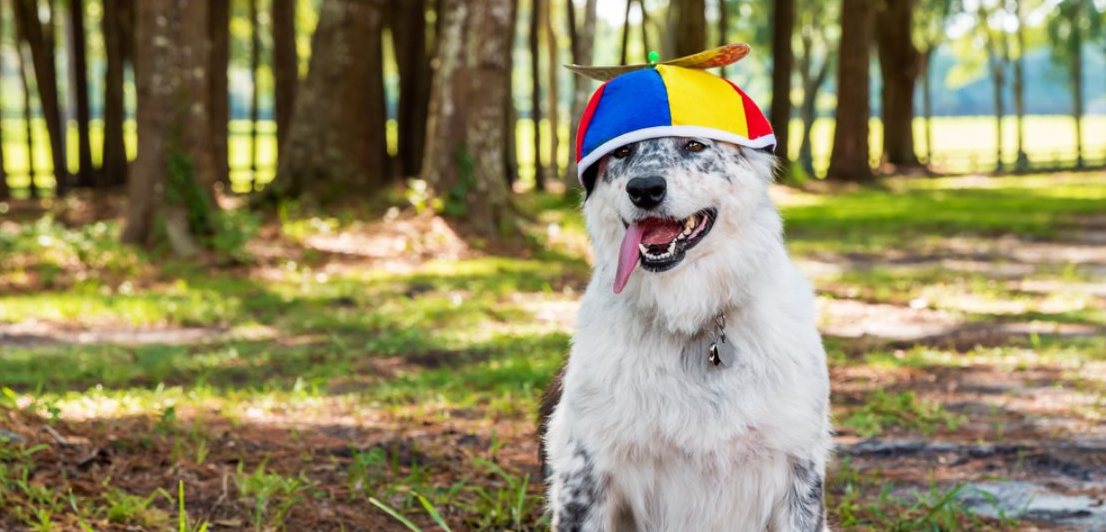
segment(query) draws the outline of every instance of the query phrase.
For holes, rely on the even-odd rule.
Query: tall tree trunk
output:
[[[621,37],[620,60],[621,65],[628,65],[628,54],[630,23],[630,13],[634,0],[626,0],[626,5],[624,13],[624,19]]]
[[[15,20],[20,34],[30,48],[34,73],[39,96],[41,110],[46,123],[51,149],[51,156],[56,184],[56,194],[60,196],[65,195],[70,187],[65,150],[65,132],[61,117],[53,41],[53,20],[49,25],[45,25],[38,19],[38,4],[36,0],[12,0],[15,7]]]
[[[559,106],[559,74],[562,63],[559,59],[559,48],[553,24],[553,4],[555,0],[545,0],[543,13],[544,39],[546,47],[547,57],[546,65],[547,69],[546,78],[548,82],[546,93],[548,121],[550,125],[550,147],[549,168],[546,174],[550,179],[561,180],[559,149],[560,151],[559,134],[560,125]]]
[[[406,177],[420,175],[423,146],[426,134],[426,125],[430,86],[430,59],[427,51],[426,0],[398,0],[393,3],[393,37],[397,59],[400,88],[398,100],[398,157],[401,174]]]
[[[641,17],[640,29],[643,51],[643,62],[647,60],[648,52],[651,50],[648,30],[649,22],[648,13],[645,5],[644,0],[638,0]]]
[[[293,121],[284,144],[276,178],[261,197],[269,201],[302,196],[325,202],[378,192],[389,176],[385,130],[386,122],[383,82],[382,36],[384,3],[379,0],[324,0],[320,10],[318,27],[315,31],[308,74],[298,90]]]
[[[841,17],[841,33],[838,57],[837,80],[846,80],[849,90],[839,90],[834,139],[827,179],[833,180],[865,182],[872,180],[873,176],[869,161],[869,119],[870,115],[869,96],[869,51],[872,38],[873,0],[842,0]]]
[[[137,117],[140,145],[134,173],[128,185],[129,198],[127,218],[123,236],[125,242],[150,245],[164,239],[177,256],[193,256],[202,249],[202,236],[212,232],[217,205],[212,198],[216,167],[209,141],[208,102],[210,87],[206,72],[209,65],[208,2],[204,0],[141,0],[137,5],[136,87],[138,95]]]
[[[299,78],[299,61],[296,38],[296,10],[297,0],[272,0],[271,17],[273,46],[272,55],[272,68],[275,86],[274,111],[277,128],[278,155],[290,128]],[[421,34],[417,29],[406,30],[419,37],[395,47],[397,54],[405,53],[407,47],[425,43],[424,29]],[[396,6],[423,5],[423,0],[397,1]],[[401,71],[404,67],[404,61],[398,60]],[[404,91],[400,90],[401,103],[404,97]],[[402,117],[400,123],[400,132],[404,127]],[[401,152],[403,143],[401,138]]]
[[[504,80],[506,98],[503,100],[505,124],[504,129],[506,136],[503,146],[503,156],[505,168],[505,178],[510,191],[519,178],[519,169],[517,147],[518,113],[514,100],[513,75],[507,75]],[[513,50],[518,24],[519,0],[511,0],[511,6],[509,36],[508,42]],[[514,53],[509,53],[507,59],[507,72],[513,72],[514,66]],[[423,128],[425,131],[425,113],[423,119]],[[572,5],[571,1],[567,3],[571,9]],[[420,141],[420,156],[422,145]],[[421,171],[421,157],[419,163]],[[425,141],[425,133],[422,140]]]
[[[251,192],[259,189],[258,176],[258,136],[260,97],[260,88],[261,34],[258,12],[257,0],[248,0],[248,14],[251,34],[249,64],[250,68],[251,90],[249,123],[250,127],[250,180]]]
[[[536,190],[545,190],[545,173],[542,155],[541,124],[542,119],[541,98],[540,47],[541,13],[544,8],[543,3],[550,0],[531,0],[529,39],[531,75],[531,104],[530,115],[533,126],[534,176]]]
[[[775,152],[780,159],[785,162],[789,160],[789,128],[792,105],[790,97],[793,62],[792,43],[792,36],[795,23],[795,0],[774,0],[772,27],[772,95],[770,111],[770,120],[777,142]],[[778,171],[786,175],[786,165],[781,164]],[[855,0],[866,3],[868,0]]]
[[[30,67],[27,63],[25,50],[21,43],[23,37],[17,36],[16,45],[17,59],[23,99],[23,119],[25,130],[25,139],[27,156],[29,189],[29,197],[36,200],[41,194],[36,183],[35,146],[33,135],[33,122],[32,93],[30,85],[28,71]]]
[[[882,95],[883,149],[885,162],[898,167],[916,167],[920,165],[914,149],[913,121],[914,89],[916,85],[920,56],[910,36],[913,29],[912,16],[915,0],[885,0],[883,9],[879,10],[876,27],[876,37],[882,77]]]
[[[1084,109],[1084,100],[1082,82],[1083,59],[1082,46],[1083,42],[1081,21],[1077,18],[1072,20],[1071,49],[1070,79],[1073,102],[1073,116],[1075,127],[1075,144],[1077,157],[1076,168],[1084,168],[1083,136],[1082,131],[1082,117]]]
[[[933,146],[932,123],[933,119],[932,92],[932,61],[935,55],[935,47],[930,46],[923,53],[922,71],[923,81],[923,112],[925,124],[926,165],[934,165],[933,157],[934,151]]]
[[[1022,13],[1022,1],[1014,0],[1014,9],[1017,22],[1016,40],[1018,49],[1018,55],[1014,62],[1013,80],[1014,102],[1016,117],[1017,158],[1015,167],[1018,172],[1028,171],[1029,163],[1027,154],[1024,148],[1024,120],[1025,110],[1024,89],[1025,85],[1024,72],[1024,59],[1026,51],[1024,28],[1024,19]]]
[[[209,97],[211,113],[210,118],[211,142],[215,160],[217,181],[224,184],[230,192],[229,147],[228,132],[230,116],[229,103],[229,89],[228,74],[230,47],[230,2],[225,0],[210,2],[210,7],[208,32],[211,42],[209,77],[210,92]]]
[[[705,0],[673,0],[669,5],[668,21],[671,25],[667,31],[668,39],[665,47],[668,57],[679,57],[696,53],[707,48],[707,39],[706,4]]]
[[[76,122],[78,137],[78,159],[77,186],[92,187],[95,183],[95,171],[92,161],[89,124],[90,120],[89,88],[87,68],[87,35],[85,29],[84,12],[85,0],[69,0],[68,7],[70,34],[70,72],[73,85],[72,89],[75,94]]]
[[[804,80],[803,93],[803,99],[800,109],[800,114],[802,122],[802,139],[799,150],[799,162],[807,176],[814,177],[815,173],[812,150],[813,141],[811,134],[816,117],[816,110],[817,96],[828,76],[831,61],[827,50],[827,56],[823,60],[817,72],[809,75],[809,79]]]
[[[1003,94],[1003,88],[1005,84],[1005,78],[1004,65],[1001,60],[994,51],[989,51],[988,53],[993,85],[993,100],[996,134],[996,171],[1000,172],[1004,169],[1003,154],[1004,151],[1003,146],[1004,142],[1003,127],[1003,119],[1005,110]]]
[[[444,0],[441,16],[445,19],[436,58],[426,149],[422,175],[444,202],[446,215],[464,219],[467,230],[491,238],[514,230],[509,195],[503,176],[504,170],[501,149],[503,141],[503,104],[507,59],[511,49],[508,40],[510,0],[484,0],[480,2],[461,0]]]
[[[10,188],[8,182],[8,177],[5,166],[2,145],[3,134],[2,125],[2,116],[0,116],[0,199],[6,199],[10,198]],[[4,39],[4,26],[0,24],[0,44]],[[3,58],[3,54],[0,54],[0,72],[4,72]],[[0,23],[3,22],[2,3],[0,3]],[[17,40],[16,51],[19,49]],[[0,90],[1,95],[3,90]]]
[[[575,26],[576,16],[573,1],[567,1],[572,53],[572,63],[577,64],[585,64],[589,65],[593,63],[593,50],[597,11],[597,0],[585,0],[583,25]],[[583,76],[576,75],[572,77],[573,83],[573,95],[571,113],[572,120],[569,126],[570,138],[570,147],[569,166],[564,177],[566,192],[578,183],[577,176],[576,156],[577,130],[576,126],[586,105],[593,85],[591,81]]]
[[[104,0],[103,7],[102,29],[106,59],[106,68],[104,76],[103,138],[101,170],[98,176],[98,187],[102,188],[122,185],[126,183],[128,166],[124,134],[125,112],[124,87],[125,82],[124,69],[125,71],[123,13],[120,0]]]
[[[729,43],[729,9],[727,4],[727,0],[718,0],[719,12],[718,26],[719,36],[718,46],[723,46]],[[727,68],[725,65],[720,68],[720,76],[725,78],[727,74]]]

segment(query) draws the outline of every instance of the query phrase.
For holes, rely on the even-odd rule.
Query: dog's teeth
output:
[[[694,229],[697,225],[698,219],[697,215],[692,215],[686,219],[684,224],[685,232],[689,232]]]
[[[649,255],[648,249],[646,245],[644,244],[639,244],[639,250],[644,254]]]
[[[676,245],[676,240],[674,240],[668,245],[667,255],[671,255],[674,253]]]

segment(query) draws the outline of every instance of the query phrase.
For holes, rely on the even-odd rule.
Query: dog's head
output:
[[[661,137],[630,143],[611,151],[586,170],[583,181],[589,192],[584,207],[588,230],[594,245],[598,274],[622,296],[653,309],[662,315],[680,316],[679,323],[669,323],[672,328],[693,330],[725,306],[740,298],[761,260],[774,253],[780,241],[781,224],[767,193],[772,178],[773,156],[763,151],[702,137]]]

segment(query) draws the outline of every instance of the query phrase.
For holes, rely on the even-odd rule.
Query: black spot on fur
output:
[[[814,532],[822,530],[824,526],[823,473],[816,470],[814,463],[809,460],[797,460],[792,465],[792,484],[788,502],[793,530]]]
[[[596,478],[594,461],[589,452],[580,444],[576,443],[573,453],[579,464],[578,468],[560,473],[559,478],[562,485],[559,494],[559,500],[554,501],[555,522],[557,531],[577,531],[583,529],[594,507],[598,503],[603,491]]]

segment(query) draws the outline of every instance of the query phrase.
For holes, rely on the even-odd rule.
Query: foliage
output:
[[[916,430],[927,436],[942,428],[949,431],[954,431],[964,418],[948,412],[937,403],[919,400],[913,391],[892,394],[882,390],[878,390],[867,397],[862,407],[853,411],[850,415],[841,421],[842,425],[853,429],[862,437],[876,436],[892,426]]]

